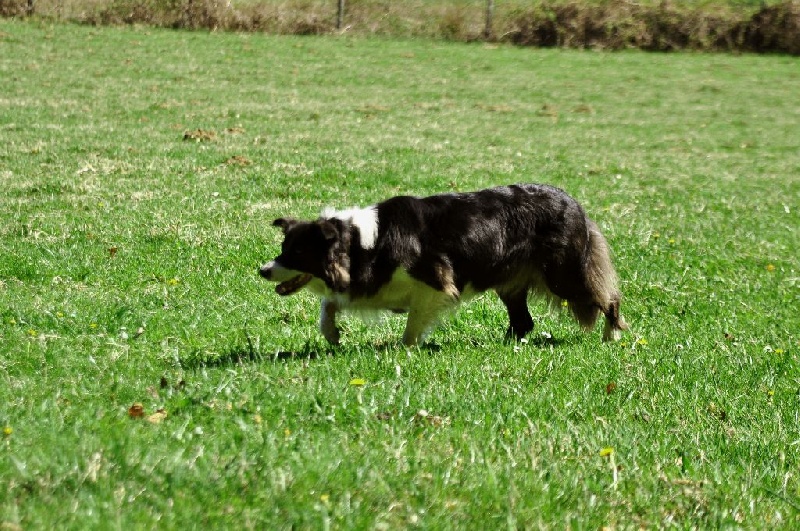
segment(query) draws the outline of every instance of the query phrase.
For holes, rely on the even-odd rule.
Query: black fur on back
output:
[[[537,269],[553,280],[552,288],[555,294],[567,299],[570,290],[569,283],[563,281],[563,268],[580,267],[588,236],[585,214],[577,202],[560,190],[542,185],[518,185],[490,189],[472,193],[437,195],[421,199],[410,197],[396,197],[378,204],[378,246],[364,258],[367,263],[372,262],[376,266],[363,268],[361,272],[374,275],[386,274],[398,266],[405,268],[413,276],[438,289],[444,289],[435,266],[441,266],[452,270],[455,287],[460,293],[469,282],[477,292],[505,285],[522,270]],[[361,287],[367,296],[376,284],[368,278],[363,284],[356,281],[352,287],[355,296]]]

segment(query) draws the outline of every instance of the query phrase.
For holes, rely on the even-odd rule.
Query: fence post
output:
[[[485,21],[484,36],[485,39],[490,39],[493,33],[493,28],[492,30],[493,22],[494,0],[487,0],[486,9]]]
[[[337,30],[341,30],[343,23],[345,3],[345,0],[338,0],[337,18],[336,25]]]

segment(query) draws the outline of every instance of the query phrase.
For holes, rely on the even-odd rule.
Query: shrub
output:
[[[32,6],[28,0],[0,0],[0,16],[5,17],[10,17],[23,16],[28,14]]]
[[[581,2],[548,2],[530,11],[519,13],[516,18],[516,30],[509,33],[509,39],[516,44],[524,45],[614,49],[635,48],[657,51],[666,51],[682,49],[715,50],[734,50],[740,40],[740,20],[732,13],[717,9],[714,13],[698,8],[677,8],[666,2],[656,5],[642,5],[619,0],[613,0],[602,4],[593,4]]]
[[[800,3],[789,1],[770,6],[764,6],[756,13],[752,17],[743,29],[744,48],[750,51],[761,52],[777,52],[800,55]]]

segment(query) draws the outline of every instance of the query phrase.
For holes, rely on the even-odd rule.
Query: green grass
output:
[[[138,28],[108,29],[0,21],[0,427],[0,523],[5,528],[312,528],[689,527],[795,527],[799,524],[800,288],[800,169],[797,59],[773,56],[569,52],[427,42],[173,32]],[[354,318],[343,322],[343,345],[332,351],[316,331],[317,301],[305,294],[280,299],[255,273],[259,264],[277,254],[280,236],[269,224],[277,215],[315,216],[323,205],[363,205],[400,193],[424,194],[522,181],[548,182],[562,187],[579,199],[608,236],[622,280],[623,312],[633,329],[616,345],[601,344],[599,330],[584,335],[567,318],[534,304],[537,327],[528,344],[504,344],[505,315],[490,295],[471,303],[435,330],[427,347],[408,352],[399,345],[403,319],[394,315],[369,326]],[[158,424],[128,417],[128,409],[138,401],[149,415],[164,407],[168,417]],[[208,141],[183,140],[185,132],[212,131]]]

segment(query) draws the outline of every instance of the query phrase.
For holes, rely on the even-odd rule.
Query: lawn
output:
[[[800,147],[799,67],[796,57],[746,55],[605,53],[340,37],[293,37],[80,26],[0,20],[0,491],[0,526],[4,529],[71,528],[469,528],[796,527],[800,522],[800,368]],[[505,314],[496,297],[484,295],[441,324],[424,347],[408,351],[399,344],[404,319],[344,320],[342,346],[331,349],[316,330],[318,302],[307,293],[281,299],[257,274],[258,266],[278,253],[280,234],[270,224],[278,216],[314,217],[325,206],[365,205],[400,193],[421,195],[524,181],[553,183],[577,197],[601,227],[615,252],[630,330],[618,344],[601,344],[600,329],[585,335],[566,317],[533,302],[536,327],[528,343],[504,344]]]

